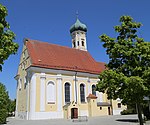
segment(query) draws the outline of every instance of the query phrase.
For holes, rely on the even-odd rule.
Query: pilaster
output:
[[[18,95],[19,87],[18,89],[19,85],[19,79],[17,79],[17,84],[16,91],[17,89],[16,94],[16,106],[15,113],[15,117],[18,117],[18,99],[19,99]]]
[[[62,111],[62,78],[61,74],[57,74],[57,79],[56,77],[57,83],[57,111],[60,112]]]
[[[74,85],[74,101],[77,102],[79,101],[79,99],[78,96],[79,98],[78,93],[78,80],[75,75],[74,77],[73,75],[74,79],[73,77]]]
[[[88,85],[88,95],[91,94],[91,82],[89,78],[88,79],[87,81]]]
[[[30,119],[34,119],[35,115],[36,99],[36,75],[37,74],[33,73],[31,78],[31,82],[30,85],[31,83],[30,88],[31,86],[30,91]]]
[[[40,78],[40,111],[45,111],[45,83],[46,77],[45,73],[41,73]]]

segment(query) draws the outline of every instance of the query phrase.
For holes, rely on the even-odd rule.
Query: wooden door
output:
[[[78,118],[78,109],[76,108],[74,108],[74,118]]]
[[[78,118],[78,108],[72,108],[71,111],[71,119],[75,119]]]

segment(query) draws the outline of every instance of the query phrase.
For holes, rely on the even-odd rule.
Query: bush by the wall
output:
[[[143,109],[143,113],[147,120],[150,120],[150,115],[149,106],[145,106]]]
[[[135,114],[136,114],[136,111],[133,109],[125,109],[127,110],[123,110],[121,113],[121,115],[122,115]]]

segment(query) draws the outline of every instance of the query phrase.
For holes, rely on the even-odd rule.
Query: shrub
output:
[[[5,124],[6,122],[7,114],[7,110],[5,109],[0,109],[0,124]]]
[[[148,105],[147,107],[144,107],[143,110],[144,115],[148,121],[149,119],[150,121],[150,113]]]
[[[1,82],[0,84],[0,124],[6,123],[6,119],[8,115],[8,108],[9,98],[7,90],[6,92],[5,84],[4,86]]]
[[[136,114],[136,111],[133,109],[125,109],[127,110],[123,110],[121,113],[121,115],[122,115],[135,114]]]

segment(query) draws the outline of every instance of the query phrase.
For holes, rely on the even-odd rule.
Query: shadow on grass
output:
[[[124,122],[128,122],[137,123],[138,121],[138,119],[117,119],[116,121]]]

